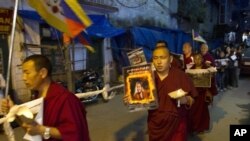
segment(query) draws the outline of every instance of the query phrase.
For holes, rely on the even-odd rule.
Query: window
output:
[[[86,48],[81,44],[77,43],[79,44],[75,44],[73,48],[73,46],[70,46],[70,54],[72,62],[72,70],[77,71],[81,70],[85,70],[86,68],[87,52]]]

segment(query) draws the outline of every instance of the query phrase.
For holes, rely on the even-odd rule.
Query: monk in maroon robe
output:
[[[203,65],[204,63],[206,67],[212,67],[210,66],[215,67],[215,61],[212,55],[211,54],[210,55],[208,51],[209,49],[207,44],[202,44],[200,49],[201,51],[201,53],[203,57]]]
[[[201,133],[205,131],[209,130],[210,120],[209,110],[208,107],[211,103],[213,99],[213,95],[214,97],[217,93],[217,91],[215,83],[215,79],[213,76],[211,79],[211,87],[209,88],[201,87],[197,87],[198,95],[195,99],[195,101],[193,105],[190,110],[189,114],[189,118],[191,127],[190,128],[191,132]],[[203,64],[203,58],[201,54],[198,54],[194,55],[194,61],[195,63],[193,67],[190,68],[192,69],[207,69],[208,67]]]
[[[37,121],[26,123],[25,122],[21,125],[26,131],[30,136],[36,135],[40,135],[44,141],[89,141],[89,135],[85,109],[78,98],[74,94],[70,92],[62,86],[56,83],[51,80],[52,66],[48,58],[42,55],[32,55],[25,59],[22,65],[23,75],[22,77],[26,86],[31,90],[38,91],[38,97],[44,97],[43,110],[43,122],[41,125]],[[2,106],[7,112],[7,108],[13,106],[12,102],[6,99],[2,102]]]
[[[187,42],[183,44],[183,65],[184,69],[188,69],[191,68],[194,63],[192,52],[192,47],[190,43]]]
[[[182,65],[181,61],[178,57],[173,54],[170,54],[173,56],[170,62],[171,62],[171,67],[173,67],[177,68],[182,69]],[[166,41],[162,40],[161,40],[156,43],[156,47],[168,47],[168,45]]]
[[[155,81],[157,90],[158,100],[159,105],[158,109],[153,110],[149,110],[148,115],[148,125],[149,141],[187,141],[187,111],[188,113],[187,107],[191,106],[193,102],[193,97],[197,95],[197,94],[192,82],[186,74],[181,70],[175,67],[170,67],[170,63],[171,57],[168,49],[166,46],[156,47],[153,53],[153,63],[156,69],[155,74]],[[178,90],[181,89],[188,93],[188,94],[178,99],[171,98],[168,94],[171,92]],[[180,106],[178,106],[178,101],[180,101]]]
[[[55,127],[58,129],[61,135],[62,140],[67,141],[89,141],[88,127],[87,124],[86,117],[86,113],[85,109],[82,104],[76,96],[72,93],[71,93],[62,86],[52,81],[47,92],[47,96],[45,97],[44,106],[44,113],[43,124],[44,126]],[[55,141],[58,139],[52,139],[52,138],[48,141]]]

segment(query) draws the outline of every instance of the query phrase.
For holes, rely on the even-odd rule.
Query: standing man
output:
[[[190,43],[188,42],[187,42],[183,44],[183,59],[184,69],[189,69],[194,65],[194,61],[192,53],[192,47]]]
[[[41,108],[43,108],[42,120],[42,124],[37,121],[36,120],[35,124],[24,123],[21,125],[26,131],[29,135],[33,136],[38,135],[38,137],[43,138],[38,140],[59,141],[90,141],[89,136],[88,127],[86,119],[86,112],[84,107],[78,98],[74,94],[70,92],[62,86],[52,81],[51,76],[52,70],[52,66],[48,58],[42,55],[33,55],[26,58],[22,63],[23,77],[24,82],[29,89],[39,92],[37,96],[44,99]],[[3,109],[8,110],[7,107],[12,106],[6,99],[2,104]]]
[[[188,113],[187,107],[190,107],[193,103],[194,99],[192,98],[197,95],[197,93],[194,87],[192,82],[186,74],[181,70],[175,67],[170,67],[171,60],[172,56],[170,54],[169,49],[165,46],[156,46],[153,52],[153,56],[152,60],[156,70],[155,73],[155,82],[157,90],[158,100],[159,105],[158,109],[153,110],[149,110],[148,115],[148,125],[149,141],[187,141],[187,111]],[[173,99],[167,94],[180,89],[188,93],[187,95],[182,97],[179,99]],[[178,101],[182,104],[178,107]]]

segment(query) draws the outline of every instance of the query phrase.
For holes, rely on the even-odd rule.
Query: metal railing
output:
[[[113,2],[113,0],[82,0],[83,2],[87,2],[99,4],[103,5],[112,6]]]

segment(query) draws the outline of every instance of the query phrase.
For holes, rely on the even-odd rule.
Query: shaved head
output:
[[[187,56],[190,56],[192,53],[192,47],[190,43],[187,42],[183,44],[183,54]]]
[[[164,76],[169,73],[168,72],[169,70],[172,57],[168,48],[164,46],[159,46],[155,47],[155,48],[153,52],[153,56],[152,60],[157,73],[163,76]]]
[[[208,52],[208,48],[209,49],[207,44],[202,44],[200,50],[201,50],[201,54],[204,55]]]
[[[168,48],[164,46],[156,46],[153,52],[153,55],[155,51],[160,50],[164,52],[165,53],[170,56],[170,52]]]

